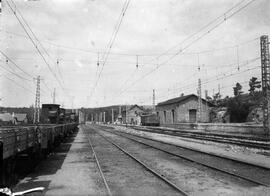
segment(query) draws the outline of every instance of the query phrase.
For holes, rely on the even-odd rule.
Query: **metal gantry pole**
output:
[[[201,90],[201,79],[198,79],[198,118],[197,122],[201,122],[202,107],[202,103]]]
[[[263,123],[264,131],[266,135],[269,135],[270,131],[269,130],[270,124],[269,126],[270,120],[269,122],[270,102],[270,70],[269,45],[269,41],[268,36],[264,35],[260,37],[261,55],[261,63],[262,83],[262,90],[264,98],[263,107]]]
[[[153,89],[153,112],[155,112],[155,89]]]
[[[36,77],[38,78],[34,78],[37,80],[36,89],[35,103],[34,112],[34,117],[33,122],[35,123],[39,123],[40,119],[40,76]]]

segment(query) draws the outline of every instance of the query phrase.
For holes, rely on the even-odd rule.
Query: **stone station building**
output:
[[[160,123],[161,124],[170,124],[185,123],[183,122],[190,123],[195,123],[199,121],[198,118],[198,96],[191,94],[192,95],[188,95],[175,98],[159,103],[158,104],[156,108],[158,117],[159,117]],[[213,106],[213,105],[204,99],[202,99],[202,108],[200,122],[209,122],[210,120],[210,107]]]

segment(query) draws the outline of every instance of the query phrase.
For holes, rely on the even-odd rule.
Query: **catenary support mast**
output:
[[[265,133],[265,134],[269,135],[270,131],[269,130],[269,123],[270,123],[269,119],[270,115],[269,116],[270,108],[270,84],[270,64],[269,59],[270,61],[269,54],[269,41],[268,36],[264,35],[260,37],[261,53],[261,63],[262,83],[262,90],[264,98],[263,107],[263,125]]]
[[[37,76],[37,78],[34,78],[37,80],[36,89],[35,105],[34,110],[34,120],[33,120],[35,124],[38,123],[39,123],[40,119],[40,76]]]

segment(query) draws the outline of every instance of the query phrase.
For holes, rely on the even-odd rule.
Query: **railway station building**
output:
[[[199,121],[198,114],[198,96],[194,94],[189,94],[191,95],[182,96],[164,101],[157,104],[156,109],[160,122],[160,124],[167,124],[188,123],[195,123]],[[214,105],[204,99],[202,99],[202,106],[201,113],[200,122],[210,122],[210,108]]]

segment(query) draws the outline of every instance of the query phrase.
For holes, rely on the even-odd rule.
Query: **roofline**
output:
[[[181,97],[178,97],[166,100],[166,101],[161,102],[157,104],[157,108],[159,106],[172,105],[170,104],[180,103],[192,97],[194,97],[198,98],[198,96],[194,94],[189,94],[191,95],[186,95],[185,98],[179,101],[177,101],[170,103],[165,103],[173,99],[179,98]],[[212,106],[213,106],[215,105],[206,100],[202,98],[202,102],[203,101]]]

